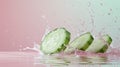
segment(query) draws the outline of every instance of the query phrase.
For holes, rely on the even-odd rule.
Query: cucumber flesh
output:
[[[102,53],[106,52],[106,50],[107,50],[109,45],[111,44],[112,40],[110,36],[109,35],[105,35],[101,38],[103,39],[98,39],[93,41],[93,43],[85,50],[89,52]]]
[[[108,48],[112,42],[112,38],[107,34],[108,35],[104,35],[103,38],[106,43],[105,46],[98,52],[102,53],[106,52]]]
[[[56,28],[56,29],[48,33],[44,38],[40,46],[41,51],[46,54],[51,54],[59,52],[65,49],[67,44],[69,43],[70,39],[70,33],[64,28]]]
[[[90,32],[86,32],[88,33],[85,33],[81,35],[72,41],[65,50],[64,52],[66,53],[70,53],[75,51],[76,49],[81,50],[86,50],[92,42],[93,40],[93,38]]]

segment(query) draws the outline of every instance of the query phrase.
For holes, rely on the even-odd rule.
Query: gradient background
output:
[[[120,36],[119,38],[120,32],[120,0],[0,0],[0,66],[5,67],[43,67],[43,65],[34,65],[34,56],[32,56],[37,54],[32,53],[16,52],[21,50],[24,48],[29,47],[33,47],[34,45],[34,43],[40,44],[42,37],[46,31],[50,30],[57,27],[65,27],[71,32],[72,36],[72,40],[79,34],[90,31],[94,36],[99,34],[100,31],[103,34],[108,34],[113,38],[112,47],[116,47],[119,49],[120,43],[119,45],[120,40]],[[106,65],[103,67],[110,67],[111,65]],[[114,67],[118,66],[119,67],[118,65],[112,65]]]
[[[28,47],[33,47],[33,44],[36,43],[40,43],[43,35],[45,32],[46,28],[54,28],[62,26],[66,27],[72,34],[73,39],[75,37],[77,33],[81,33],[80,34],[83,32],[91,31],[91,33],[104,31],[104,33],[108,33],[114,39],[113,42],[112,46],[114,47],[119,46],[120,36],[119,38],[120,32],[120,0],[0,0],[0,51],[18,51],[21,49],[30,46]],[[94,24],[94,28],[93,26]]]

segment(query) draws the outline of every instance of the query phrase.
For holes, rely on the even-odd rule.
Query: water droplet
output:
[[[111,11],[112,11],[111,7],[110,10]]]
[[[103,6],[103,3],[100,3],[101,6]]]
[[[108,15],[111,15],[111,13],[108,13]]]
[[[44,15],[40,16],[44,19],[46,19],[46,16]]]
[[[115,24],[117,21],[118,20],[114,20]]]
[[[88,7],[92,6],[91,5],[91,2],[88,2]]]
[[[42,40],[42,42],[44,38],[50,31],[50,29],[51,27],[47,25],[45,30],[45,34],[43,35]]]

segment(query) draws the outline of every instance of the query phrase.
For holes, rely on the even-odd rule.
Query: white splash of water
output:
[[[46,19],[46,15],[44,15],[40,16],[44,19]]]
[[[45,54],[41,51],[40,50],[40,45],[34,42],[33,44],[35,45],[32,47],[26,47],[20,50],[23,51],[31,51],[31,50],[39,53],[39,55],[43,55]]]
[[[41,41],[43,41],[44,37],[50,32],[50,29],[51,27],[47,25],[45,30],[45,34],[43,36]]]

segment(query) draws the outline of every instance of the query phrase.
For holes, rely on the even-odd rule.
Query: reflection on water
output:
[[[94,64],[92,63],[97,64],[107,64],[107,60],[108,62],[107,57],[94,56],[89,57],[91,56],[87,57],[89,56],[82,56],[81,59],[82,62],[88,62],[90,64]]]
[[[26,48],[22,51],[27,51],[32,50],[37,52],[38,54],[38,55],[34,57],[34,63],[35,67],[37,66],[38,67],[42,66],[40,65],[44,65],[48,67],[49,67],[53,66],[51,67],[67,67],[65,66],[70,67],[74,67],[72,66],[76,67],[81,66],[86,67],[90,67],[89,65],[91,65],[91,67],[99,67],[102,65],[114,65],[114,66],[115,67],[115,65],[119,65],[120,65],[120,60],[119,55],[120,57],[119,53],[120,55],[120,50],[117,49],[119,48],[114,48],[110,47],[108,51],[106,52],[108,53],[99,53],[95,54],[97,53],[92,53],[81,51],[78,50],[71,54],[67,54],[62,52],[58,54],[46,55],[43,54],[39,49],[39,44],[37,44],[35,43],[33,48]],[[116,66],[118,67],[120,66]]]
[[[119,61],[117,61],[111,60],[112,56],[111,58],[107,56],[102,56],[96,55],[88,56],[90,55],[86,56],[77,56],[72,54],[70,55],[66,55],[62,56],[54,55],[51,56],[47,55],[43,56],[39,56],[35,58],[35,65],[44,64],[48,66],[58,67],[62,67],[66,66],[69,67],[67,66],[72,67],[74,65],[75,66],[79,66],[84,65],[82,66],[87,65],[94,65],[92,66],[97,65],[97,66],[102,65],[119,65]]]
[[[0,66],[5,67],[103,67],[101,66],[105,65],[105,67],[120,67],[120,63],[119,62],[120,60],[117,59],[120,57],[104,56],[106,57],[96,55],[92,56],[88,55],[90,56],[83,56],[77,55],[77,56],[73,54],[65,55],[61,56],[57,55],[39,55],[38,53],[30,52],[0,52]]]

